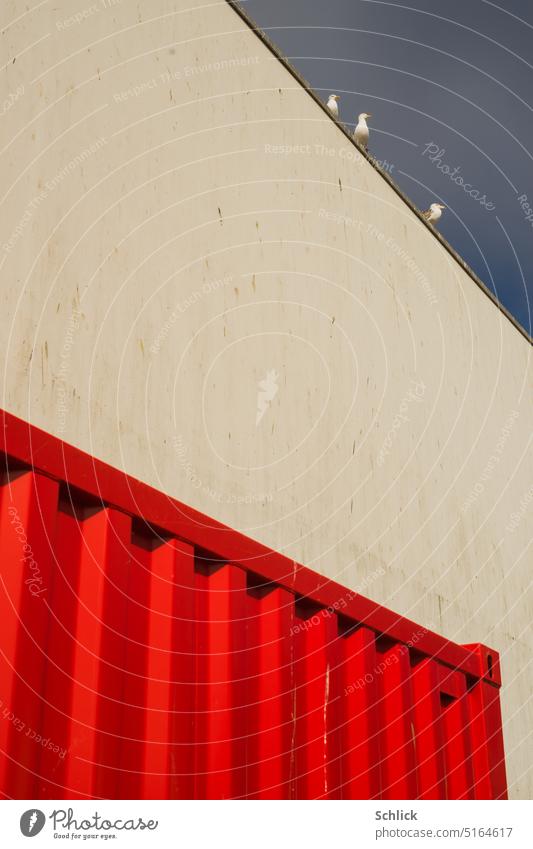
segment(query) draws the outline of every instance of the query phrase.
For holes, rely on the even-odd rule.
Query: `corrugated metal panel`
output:
[[[2,624],[0,667],[0,790],[9,798],[337,798],[428,799],[507,798],[499,698],[498,653],[483,646],[458,646],[297,564],[4,413],[0,499],[0,613]]]

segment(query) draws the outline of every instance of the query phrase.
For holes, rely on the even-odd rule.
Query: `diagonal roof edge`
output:
[[[385,180],[392,189],[428,229],[465,272],[528,342],[533,346],[533,339],[526,330],[498,299],[495,295],[477,275],[443,236],[424,219],[421,212],[389,175],[378,167],[372,157],[363,149],[357,145],[352,136],[339,121],[335,119],[304,77],[293,66],[243,8],[237,0],[224,0],[264,44],[267,48],[295,79],[350,142],[360,155],[364,157],[372,168]]]

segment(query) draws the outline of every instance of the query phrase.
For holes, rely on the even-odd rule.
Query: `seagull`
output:
[[[337,94],[330,94],[327,104],[327,107],[334,117],[337,118],[339,117],[339,110],[337,102],[340,98]]]
[[[358,123],[354,132],[354,138],[356,142],[366,150],[368,148],[369,130],[366,121],[368,118],[373,117],[368,113],[361,113],[358,117]]]
[[[429,223],[434,224],[440,219],[442,214],[442,210],[446,208],[444,205],[437,203],[432,203],[429,208],[429,209],[423,212],[423,216]]]

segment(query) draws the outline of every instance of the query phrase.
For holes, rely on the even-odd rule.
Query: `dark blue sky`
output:
[[[448,207],[438,229],[531,335],[533,292],[533,0],[408,0],[404,3],[371,0],[247,0],[241,4],[323,99],[332,91],[341,95],[340,119],[350,125],[361,110],[373,113],[370,151],[376,158],[393,164],[391,176],[420,208],[438,199]],[[437,166],[441,163],[478,193],[478,199],[472,197]],[[435,150],[445,151],[432,162]],[[436,146],[424,153],[431,142]]]

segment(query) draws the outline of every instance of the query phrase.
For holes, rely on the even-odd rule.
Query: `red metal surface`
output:
[[[7,798],[247,798],[506,799],[506,780],[499,701],[500,671],[497,652],[481,645],[459,646],[309,570],[10,415],[2,413],[0,511],[0,792]]]

